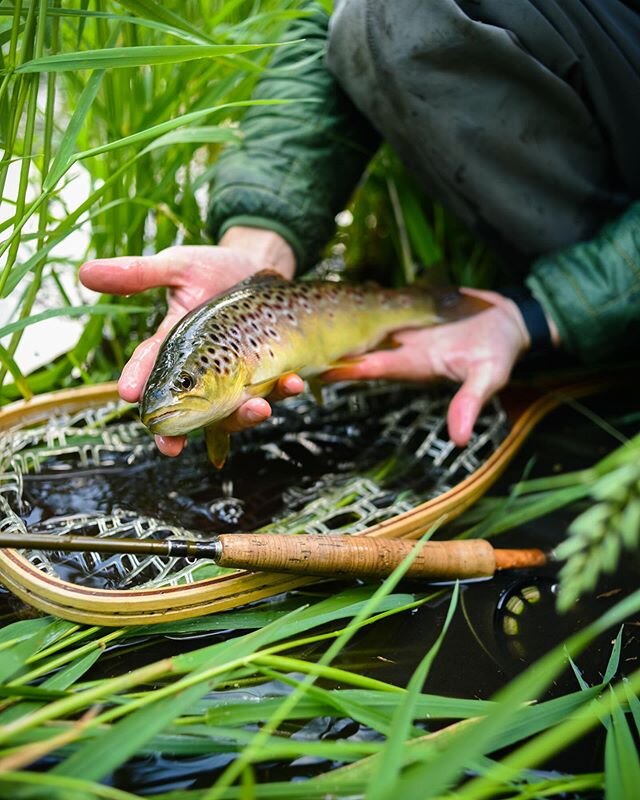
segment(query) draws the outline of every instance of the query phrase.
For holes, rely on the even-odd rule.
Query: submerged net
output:
[[[67,414],[63,409],[44,423],[0,433],[0,531],[45,532],[50,535],[77,534],[105,537],[202,538],[219,532],[259,530],[286,533],[354,534],[394,517],[450,489],[478,469],[503,441],[507,431],[505,415],[496,399],[485,410],[466,449],[453,446],[446,433],[446,413],[451,393],[381,383],[326,386],[323,407],[305,395],[280,403],[269,422],[232,438],[232,458],[220,473],[207,462],[201,436],[195,436],[180,459],[162,458],[132,408],[116,401]],[[185,583],[226,571],[207,563],[152,556],[27,551],[27,558],[45,572],[79,584],[115,589]]]

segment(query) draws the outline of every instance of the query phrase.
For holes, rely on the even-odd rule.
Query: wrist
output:
[[[501,293],[506,302],[510,305],[512,312],[526,332],[527,348],[534,355],[540,355],[550,351],[559,345],[560,341],[558,329],[545,311],[543,306],[526,286],[516,285],[500,289]]]
[[[295,275],[296,261],[294,253],[287,241],[279,234],[268,229],[239,226],[233,226],[226,231],[220,240],[219,245],[243,253],[255,266],[255,271],[266,269],[274,269],[290,280]]]

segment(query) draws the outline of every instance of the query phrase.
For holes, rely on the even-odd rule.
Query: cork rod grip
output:
[[[492,577],[496,568],[493,547],[483,540],[436,542],[421,542],[357,536],[248,534],[224,534],[219,537],[222,553],[216,560],[219,566],[240,568],[257,571],[291,572],[302,575],[346,577],[381,577],[389,575],[403,560],[413,548],[419,548],[419,552],[406,573],[409,577],[441,580]]]

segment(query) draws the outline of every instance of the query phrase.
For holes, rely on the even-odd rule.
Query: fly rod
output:
[[[386,577],[414,550],[418,551],[405,573],[407,577],[434,580],[491,578],[497,571],[545,566],[552,558],[539,548],[517,549],[496,549],[486,540],[412,541],[379,537],[315,535],[293,535],[249,533],[224,534],[205,540],[169,539],[162,540],[94,537],[63,535],[0,533],[0,547],[61,552],[86,552],[211,559],[220,567],[326,577],[372,578]]]

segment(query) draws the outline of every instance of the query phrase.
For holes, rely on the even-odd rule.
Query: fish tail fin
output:
[[[462,289],[450,284],[444,268],[435,265],[427,271],[421,273],[411,285],[416,289],[428,294],[433,305],[437,323],[455,322],[475,315],[489,308],[493,305],[487,298],[487,294],[481,290],[470,289],[466,288]]]
[[[473,290],[461,290],[449,285],[430,289],[435,303],[435,312],[439,322],[455,322],[475,315],[489,308],[494,304],[484,297],[482,292],[477,293]]]

